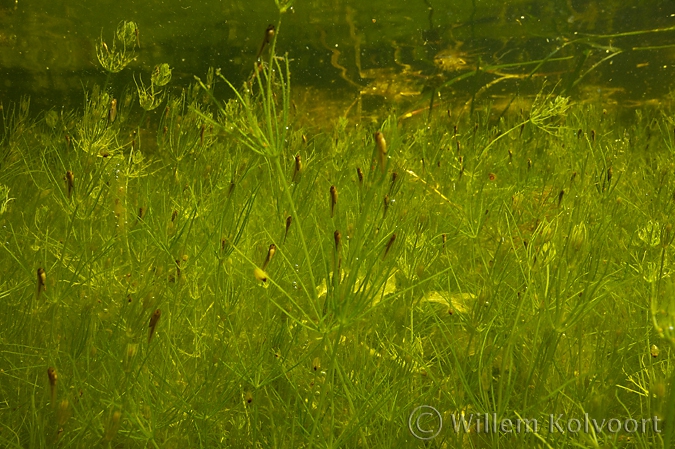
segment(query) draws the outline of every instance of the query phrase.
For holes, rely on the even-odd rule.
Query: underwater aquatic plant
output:
[[[100,40],[96,45],[96,52],[98,60],[102,67],[109,73],[116,73],[120,72],[136,59],[135,48],[139,45],[138,32],[138,27],[134,21],[121,21],[118,25],[117,29],[113,38],[111,46],[108,46],[101,35]]]
[[[162,63],[163,64],[156,65],[152,73],[150,85],[146,86],[143,82],[141,77],[139,75],[139,81],[134,80],[136,84],[139,101],[140,106],[146,111],[150,111],[155,109],[164,101],[164,94],[162,90],[158,90],[155,88],[165,86],[171,79],[172,75],[172,71],[168,64]]]

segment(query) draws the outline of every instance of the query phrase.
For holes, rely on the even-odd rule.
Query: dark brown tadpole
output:
[[[335,208],[337,204],[338,199],[338,195],[337,188],[333,185],[332,184],[330,188],[331,202],[331,218],[334,216]]]
[[[160,309],[156,309],[153,313],[150,319],[149,325],[148,342],[149,344],[155,331],[156,326],[161,316],[161,311]]]
[[[299,180],[299,176],[301,172],[302,168],[302,159],[300,155],[299,154],[295,156],[294,172],[293,170],[292,182],[295,183]]]
[[[334,260],[335,267],[334,270],[333,278],[334,288],[338,286],[341,280],[341,238],[342,238],[340,230],[335,230],[334,233],[335,253]]]
[[[285,243],[288,233],[290,227],[292,223],[292,216],[289,215],[286,220],[285,232],[284,239],[284,243]]]
[[[394,233],[389,240],[385,248],[383,259],[386,258],[386,257],[394,243],[396,239],[396,234]]]
[[[67,193],[67,196],[70,200],[74,187],[74,175],[72,171],[68,170],[66,173],[65,177]]]
[[[262,44],[258,53],[256,56],[256,60],[260,60],[259,59],[263,52],[266,46],[270,43],[274,36],[275,32],[275,26],[271,24],[266,28],[264,38]]]
[[[391,194],[398,178],[398,174],[397,172],[393,172],[392,174],[390,187],[389,190],[389,194]]]
[[[360,167],[357,167],[357,174],[360,187],[363,183],[363,180],[364,176],[363,172]]]
[[[57,381],[58,377],[55,368],[51,367],[49,367],[47,371],[48,376],[50,385],[50,393],[51,401],[53,404],[55,399],[56,393],[56,389]]]
[[[45,270],[41,267],[37,269],[37,273],[38,296],[39,296],[41,292],[46,291],[46,274]]]

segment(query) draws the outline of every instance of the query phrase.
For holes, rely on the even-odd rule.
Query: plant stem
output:
[[[318,300],[315,279],[313,273],[310,254],[309,253],[300,218],[297,213],[293,199],[288,185],[285,178],[283,169],[280,162],[280,156],[278,155],[273,158],[273,163],[282,186],[285,195],[290,207],[292,215],[296,221],[298,230],[303,248],[303,250],[309,271],[311,286],[310,298],[316,302],[317,310],[321,309]]]

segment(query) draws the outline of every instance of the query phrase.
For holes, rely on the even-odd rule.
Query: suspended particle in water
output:
[[[334,216],[335,208],[337,204],[338,199],[338,195],[337,188],[333,185],[332,184],[330,188],[331,204],[331,218]]]
[[[156,326],[161,316],[161,311],[160,309],[156,309],[151,316],[149,323],[148,340],[149,344],[154,334]]]
[[[51,402],[54,403],[56,394],[57,380],[58,376],[57,375],[56,369],[52,367],[49,367],[47,371],[50,387]]]
[[[382,173],[384,173],[385,169],[387,150],[387,144],[384,136],[382,132],[377,131],[374,135],[377,150],[378,160]]]
[[[264,271],[267,267],[276,252],[276,246],[273,242],[272,244],[270,244],[266,258],[262,266],[262,270]]]
[[[289,230],[290,227],[292,223],[292,216],[289,215],[286,219],[285,231],[284,238],[284,243],[285,243]]]
[[[66,173],[65,178],[66,184],[67,196],[70,200],[73,191],[74,189],[74,175],[72,171],[68,170]]]
[[[46,291],[46,274],[45,270],[41,267],[37,269],[37,278],[38,294],[43,291]]]

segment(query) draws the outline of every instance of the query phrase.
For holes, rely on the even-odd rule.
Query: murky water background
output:
[[[450,109],[473,99],[487,99],[498,104],[512,104],[514,95],[525,96],[535,93],[545,80],[580,101],[631,107],[668,101],[675,69],[675,4],[671,1],[558,0],[554,1],[378,1],[296,1],[292,10],[283,17],[277,49],[291,56],[297,107],[314,115],[321,111],[326,115],[368,116],[393,107],[401,114],[427,109],[433,95],[438,107]],[[135,62],[111,79],[112,90],[133,86],[133,76],[148,75],[156,63],[168,62],[174,69],[173,88],[187,87],[195,75],[204,76],[209,67],[219,67],[236,86],[250,73],[266,26],[278,21],[278,12],[273,0],[225,1],[186,1],[150,0],[102,1],[6,0],[0,3],[0,97],[4,104],[29,94],[33,111],[82,105],[84,86],[103,85],[107,76],[96,59],[95,44],[101,39],[110,40],[120,20],[133,20],[139,25],[141,49]],[[475,76],[453,79],[474,70]],[[527,64],[548,58],[544,64]]]

